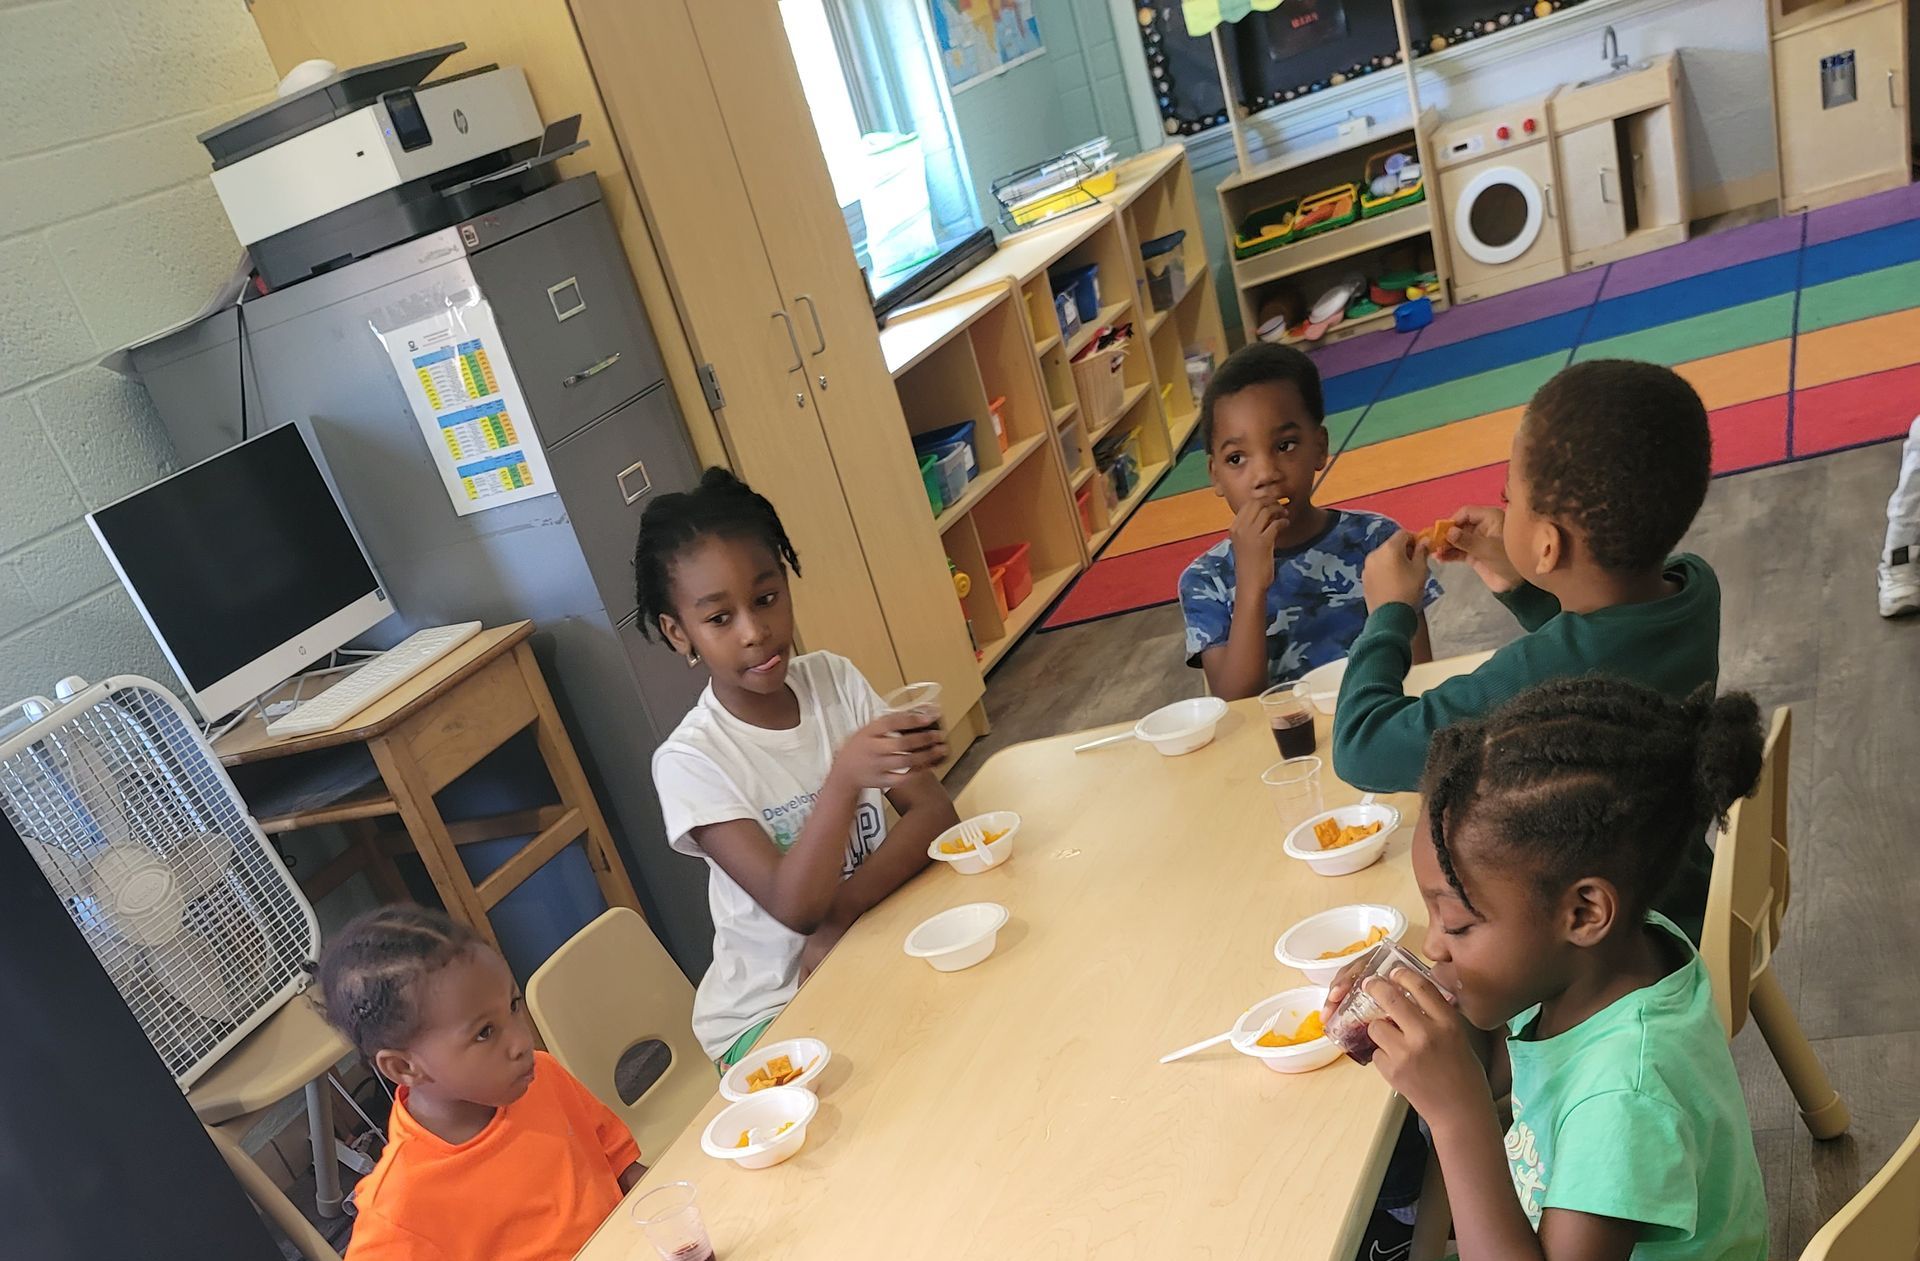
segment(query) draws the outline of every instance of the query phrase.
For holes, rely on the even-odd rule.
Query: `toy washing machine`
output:
[[[1544,98],[1533,98],[1465,119],[1446,122],[1435,133],[1432,148],[1449,245],[1455,302],[1469,302],[1566,274],[1564,236],[1553,198],[1554,165]]]

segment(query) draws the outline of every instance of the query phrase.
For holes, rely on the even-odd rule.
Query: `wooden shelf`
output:
[[[1110,325],[1124,312],[1129,303],[1125,299],[1101,308],[1096,319],[1089,323],[1084,323],[1067,344],[1067,357],[1069,361],[1090,343],[1101,329]]]
[[[1327,337],[1338,331],[1356,328],[1383,321],[1392,321],[1396,307],[1385,307],[1371,314],[1344,321],[1329,331]],[[1326,341],[1325,337],[1314,342],[1304,337],[1287,334],[1280,339],[1280,344],[1291,346],[1320,344]]]
[[[1328,264],[1374,249],[1432,232],[1432,219],[1429,203],[1424,200],[1407,207],[1329,231],[1296,244],[1283,246],[1244,262],[1236,261],[1233,265],[1236,286],[1245,289]]]
[[[1047,435],[1037,435],[1011,444],[999,466],[985,471],[972,480],[960,498],[944,509],[935,519],[937,530],[943,534],[1010,473],[1037,450]]]
[[[1076,492],[1088,482],[1095,472],[1095,466],[1090,462],[1073,474],[1070,479],[1071,488]]]
[[[1236,171],[1220,181],[1217,187],[1229,191],[1257,183],[1272,176],[1312,164],[1350,151],[1380,147],[1379,142],[1387,138],[1410,133],[1415,129],[1413,119],[1404,116],[1347,136],[1339,136],[1319,144],[1290,149],[1281,156],[1259,164],[1243,174]]]
[[[1169,463],[1165,461],[1142,468],[1136,489],[1111,511],[1109,525],[1091,536],[1088,544],[1090,553],[1096,553],[1118,530],[1149,493],[1153,486],[1169,467]]]
[[[1165,310],[1153,312],[1147,317],[1147,333],[1149,338],[1158,333],[1160,329],[1167,321],[1173,312],[1174,308],[1170,307]]]
[[[1079,405],[1077,401],[1072,401],[1062,406],[1053,409],[1052,416],[1054,427],[1056,431],[1064,428],[1079,412]]]
[[[1007,614],[1005,631],[1002,636],[981,645],[981,665],[983,673],[991,669],[1034,624],[1078,573],[1078,566],[1065,566],[1052,572],[1035,576],[1033,590],[1026,600]]]
[[[1090,443],[1097,443],[1115,429],[1130,413],[1151,388],[1150,383],[1142,383],[1128,388],[1123,398],[1122,406],[1112,419],[1094,430],[1090,431]]]
[[[1036,343],[1035,348],[1036,357],[1043,356],[1060,344],[1062,339],[1060,334],[1057,330],[1049,336]]]
[[[1197,265],[1197,269],[1188,273],[1186,287],[1167,310],[1149,314],[1147,321],[1147,330],[1149,338],[1156,334],[1172,314],[1188,301],[1196,291],[1206,288],[1208,265],[1203,261]]]
[[[1197,405],[1194,410],[1184,415],[1169,418],[1169,436],[1172,449],[1177,453],[1182,449],[1197,427],[1200,419],[1200,412]]]

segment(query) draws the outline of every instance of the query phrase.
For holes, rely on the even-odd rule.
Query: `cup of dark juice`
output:
[[[1394,942],[1382,942],[1359,960],[1351,988],[1325,1022],[1326,1036],[1342,1048],[1350,1058],[1363,1065],[1370,1062],[1377,1048],[1368,1031],[1368,1023],[1387,1014],[1379,1002],[1365,990],[1366,981],[1378,977],[1390,981],[1392,973],[1402,968],[1416,972],[1432,982],[1451,1003],[1452,995],[1434,979],[1430,967]]]
[[[914,726],[905,729],[900,733],[903,737],[939,730],[943,715],[940,702],[942,687],[938,682],[919,682],[906,685],[882,697],[882,703],[890,712],[910,714],[918,720]],[[893,772],[904,775],[904,770]]]
[[[1274,684],[1258,696],[1262,711],[1282,758],[1308,757],[1316,751],[1315,711],[1308,697],[1296,691],[1296,683]]]

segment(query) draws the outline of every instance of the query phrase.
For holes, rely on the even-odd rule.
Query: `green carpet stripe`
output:
[[[1805,288],[1801,291],[1799,331],[1804,333],[1920,306],[1920,261],[1914,261]]]
[[[1348,449],[1373,444],[1522,404],[1566,362],[1566,351],[1557,352],[1380,401],[1370,409]]]
[[[1210,485],[1206,452],[1199,450],[1186,453],[1149,496],[1149,501],[1165,499],[1176,495],[1206,488]]]
[[[1792,292],[1584,345],[1578,348],[1574,360],[1631,359],[1672,366],[1791,336],[1795,296]]]

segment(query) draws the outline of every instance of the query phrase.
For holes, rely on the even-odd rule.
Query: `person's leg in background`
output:
[[[1881,617],[1891,617],[1920,612],[1920,420],[1916,418],[1905,441],[1898,481],[1888,504],[1888,529],[1878,570],[1878,606]]]

